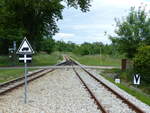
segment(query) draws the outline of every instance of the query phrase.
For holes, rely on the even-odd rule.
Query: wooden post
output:
[[[125,71],[126,69],[127,63],[127,59],[122,59],[121,67],[122,71]]]

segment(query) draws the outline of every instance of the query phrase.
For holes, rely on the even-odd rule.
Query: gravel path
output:
[[[99,79],[109,86],[111,88],[123,96],[127,99],[129,100],[137,106],[144,111],[146,112],[144,113],[150,113],[150,106],[145,104],[146,103],[144,103],[137,99],[133,96],[129,94],[123,90],[119,88],[115,85],[107,80],[103,77],[99,75],[99,71],[95,70],[88,69],[90,70],[87,71],[89,71]]]
[[[82,70],[77,70],[80,74],[81,77],[92,91],[95,95],[97,98],[109,113],[136,113],[130,109],[127,105],[122,102],[123,101],[119,99],[113,94],[100,84],[91,77],[85,72]]]
[[[36,80],[28,85],[29,94],[28,97],[28,104],[24,104],[23,96],[24,88],[22,87],[18,88],[7,94],[3,96],[0,96],[0,113],[101,113],[99,112],[101,111],[97,110],[97,106],[93,103],[95,102],[90,98],[90,96],[81,84],[79,80],[75,74],[72,69],[68,70],[59,70],[59,69],[55,71],[48,74],[43,77]]]

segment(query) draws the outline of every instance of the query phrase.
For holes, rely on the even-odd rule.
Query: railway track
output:
[[[127,99],[125,98],[117,92],[109,87],[108,85],[103,82],[94,75],[88,71],[80,64],[74,60],[68,57],[66,57],[66,60],[73,63],[70,64],[75,64],[79,66],[82,69],[78,72],[76,71],[78,70],[73,67],[73,69],[74,71],[91,96],[95,101],[95,102],[102,113],[114,113],[112,112],[113,110],[111,109],[117,109],[119,107],[120,112],[123,113],[131,113],[129,112],[138,113],[145,113],[145,111],[144,111]],[[94,86],[90,85],[92,81],[95,85],[97,89],[95,91]],[[108,95],[109,96],[108,101],[105,101],[105,97],[106,99]],[[103,97],[100,96],[102,96],[105,91],[106,93]],[[117,101],[119,102],[115,102],[115,100]],[[102,91],[103,89],[104,91]],[[113,102],[114,100],[114,104]],[[83,71],[85,72],[82,72]],[[82,73],[84,74],[81,74]],[[112,106],[114,107],[111,107]]]
[[[115,91],[111,88],[105,83],[98,78],[87,70],[80,64],[76,61],[71,58],[65,56],[65,61],[59,64],[56,65],[58,66],[67,65],[71,66],[77,76],[85,88],[89,93],[89,94],[94,101],[100,111],[100,112],[105,113],[144,113],[148,113],[144,111],[137,106],[132,103],[132,102],[125,98],[117,92]],[[2,84],[0,84],[0,95],[2,95],[14,89],[23,85],[24,85],[24,77],[19,77],[21,78],[18,78]],[[42,70],[35,71],[35,72],[28,75],[28,82],[30,82],[45,75],[46,74],[56,69],[40,69]],[[75,67],[79,66],[78,67],[78,68]],[[119,111],[116,111],[117,110]]]
[[[24,85],[24,76],[17,78],[7,82],[0,84],[0,95],[2,95],[13,90],[14,89],[15,89],[23,85]],[[48,73],[53,71],[56,69],[41,69],[39,70],[27,75],[28,77],[27,81],[28,83],[43,76]],[[66,65],[69,63],[65,61],[60,63],[59,63],[54,66],[59,66]]]

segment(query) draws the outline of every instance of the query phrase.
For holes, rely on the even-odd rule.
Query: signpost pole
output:
[[[26,38],[26,36],[23,40],[16,53],[20,55],[19,61],[23,62],[21,61],[24,61],[25,66],[24,64],[24,84],[25,82],[24,89],[24,103],[26,104],[27,103],[28,89],[27,90],[28,86],[27,88],[27,81],[28,83],[27,78],[28,80],[27,75],[27,61],[31,61],[32,59],[31,55],[35,53],[34,52],[30,44]],[[14,48],[16,48],[16,45],[14,41]],[[24,56],[23,58],[21,57]]]
[[[138,88],[138,85],[136,85],[136,88]]]
[[[25,80],[24,78],[25,82],[24,80],[25,84],[25,88],[24,97],[25,95],[24,102],[26,105],[27,101],[27,64],[26,60],[24,60],[25,66],[24,74]],[[26,53],[24,56],[26,57]]]

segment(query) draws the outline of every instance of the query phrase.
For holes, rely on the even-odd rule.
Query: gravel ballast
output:
[[[78,72],[79,72],[82,79],[83,79],[90,89],[94,94],[105,109],[107,111],[110,113],[136,113],[131,109],[119,99],[113,94],[109,91],[103,86],[94,79],[88,75],[85,71],[81,70],[78,70]]]
[[[81,84],[81,83],[75,74],[72,69],[67,70],[59,69],[58,69],[28,84],[28,103],[24,105],[24,88],[22,87],[16,89],[11,92],[6,94],[7,95],[0,96],[0,113],[100,113],[100,112],[97,108],[96,104],[95,104],[93,99],[90,98],[90,96]]]

